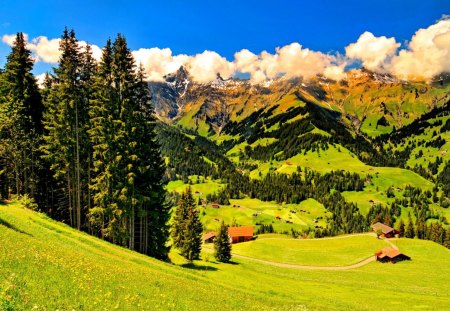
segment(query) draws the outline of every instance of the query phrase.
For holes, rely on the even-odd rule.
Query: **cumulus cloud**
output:
[[[265,51],[256,54],[246,49],[236,52],[233,60],[228,60],[216,52],[207,50],[201,53],[193,55],[180,54],[175,56],[170,48],[142,48],[132,52],[136,62],[142,64],[148,80],[153,81],[162,81],[164,76],[175,71],[183,65],[188,70],[194,79],[199,82],[208,82],[214,79],[218,73],[225,78],[231,77],[237,73],[247,73],[253,83],[259,83],[282,76],[291,77],[301,76],[307,79],[319,74],[334,80],[339,80],[346,77],[345,67],[354,60],[359,60],[365,68],[373,71],[390,73],[404,79],[429,79],[435,75],[445,71],[450,71],[450,19],[446,17],[427,28],[418,30],[402,50],[396,39],[383,36],[376,37],[371,32],[365,32],[354,42],[345,47],[345,57],[338,54],[330,54],[311,50],[296,42],[276,48],[274,52]],[[44,36],[39,36],[28,41],[28,48],[32,51],[36,61],[51,63],[56,63],[60,57],[59,46],[60,39],[50,39]],[[16,35],[4,35],[1,40],[9,46],[13,44]],[[91,45],[94,58],[100,60],[102,51],[97,45]],[[87,42],[79,41],[81,47],[85,46]]]
[[[331,78],[336,78],[340,79],[344,76],[341,73],[341,67],[343,72],[343,67],[339,58],[333,55],[326,54],[308,49],[303,47],[298,43],[293,43],[285,46],[276,48],[274,55],[264,50],[261,54],[256,55],[247,50],[242,50],[235,54],[235,61],[236,69],[241,72],[248,73],[251,75],[251,80],[257,83],[269,79],[273,79],[281,75],[288,77],[292,77],[301,76],[305,78],[309,78],[319,74],[327,74]]]
[[[36,78],[37,83],[39,88],[43,88],[44,87],[44,83],[46,75],[46,73],[44,73],[37,75]]]
[[[186,55],[181,55],[173,56],[171,49],[167,48],[161,49],[157,48],[153,48],[147,49],[142,48],[132,52],[134,57],[137,62],[142,64],[144,68],[147,78],[152,81],[163,81],[163,76],[175,72],[179,68],[187,63],[190,57]]]
[[[365,32],[358,38],[357,42],[348,45],[345,49],[347,57],[361,60],[364,67],[373,71],[386,71],[386,62],[390,60],[400,46],[400,43],[396,42],[395,38],[388,38],[384,36],[376,37],[371,32]]]
[[[446,18],[425,29],[421,29],[416,32],[408,45],[407,49],[401,50],[398,55],[392,59],[391,69],[392,73],[401,78],[406,79],[429,79],[442,72],[450,72],[450,19]]]

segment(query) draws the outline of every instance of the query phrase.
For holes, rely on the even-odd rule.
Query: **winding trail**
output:
[[[349,270],[361,267],[376,261],[376,256],[373,255],[363,260],[353,264],[345,266],[321,266],[303,265],[284,263],[277,262],[260,259],[246,256],[234,253],[232,253],[232,257],[258,262],[263,264],[285,268],[295,269],[314,270],[342,271]],[[320,240],[326,240],[350,238],[356,236],[372,236],[376,237],[376,233],[362,233],[360,234],[348,235],[332,237],[317,239],[311,239],[307,241]],[[388,244],[395,249],[399,248],[389,239],[382,239]],[[268,238],[263,240],[280,240],[280,238]],[[209,252],[213,252],[213,249],[204,248],[205,251]],[[299,239],[298,241],[304,241]]]
[[[377,260],[375,256],[371,256],[357,263],[351,265],[345,266],[316,266],[302,265],[282,263],[270,261],[263,260],[251,257],[235,254],[233,252],[232,257],[239,258],[249,260],[269,265],[286,268],[295,269],[318,270],[326,270],[337,271],[348,270],[358,268],[366,265]]]

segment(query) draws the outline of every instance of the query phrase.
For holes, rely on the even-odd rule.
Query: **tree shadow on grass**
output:
[[[4,226],[9,229],[13,230],[22,234],[29,235],[27,236],[32,236],[32,235],[26,232],[21,230],[8,222],[7,221],[0,218],[0,225]]]
[[[239,263],[234,261],[230,261],[225,264],[234,265],[239,265]]]
[[[182,264],[181,267],[195,270],[204,271],[218,271],[218,269],[214,267],[203,265],[201,265],[193,263],[184,263],[186,264]]]

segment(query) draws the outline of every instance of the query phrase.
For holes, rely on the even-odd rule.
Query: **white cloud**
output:
[[[397,76],[404,79],[429,79],[442,72],[446,72],[450,71],[450,19],[444,19],[425,29],[421,29],[416,32],[408,45],[408,48],[400,51],[398,55],[392,59],[392,67],[391,71]]]
[[[162,81],[164,76],[175,71],[181,66],[185,66],[195,80],[199,82],[207,82],[213,80],[219,72],[223,78],[227,78],[239,72],[248,73],[253,83],[259,83],[282,76],[293,77],[301,76],[307,79],[316,75],[321,74],[330,79],[339,80],[345,78],[345,66],[353,60],[360,60],[367,69],[380,72],[388,72],[405,79],[428,79],[444,71],[450,71],[450,19],[446,17],[428,28],[418,30],[411,39],[406,48],[399,50],[400,45],[395,38],[388,38],[384,36],[377,37],[369,32],[365,32],[354,42],[345,47],[346,55],[328,54],[304,48],[301,44],[295,42],[278,48],[272,53],[266,51],[256,54],[246,49],[234,53],[234,59],[230,61],[216,52],[207,50],[201,53],[193,55],[180,54],[175,56],[170,48],[143,48],[132,52],[137,64],[142,63],[148,80],[153,81]],[[40,36],[30,40],[27,46],[32,52],[37,61],[56,63],[60,57],[59,46],[60,39],[50,39],[44,36]],[[93,57],[99,61],[102,51],[97,45],[92,45]],[[16,35],[3,35],[2,41],[9,45],[13,44]],[[86,42],[80,40],[80,46],[86,46]]]
[[[343,79],[346,77],[345,70],[345,64],[341,64],[343,65],[337,66],[338,65],[326,67],[324,71],[323,75],[327,78],[338,81]]]
[[[217,73],[220,73],[223,78],[229,78],[235,71],[235,67],[233,63],[229,62],[225,58],[221,56],[217,53],[212,51],[204,51],[203,53],[195,55],[189,62],[187,66],[189,73],[193,76],[196,81],[201,82],[208,82],[212,80],[216,77]]]
[[[44,82],[46,75],[46,73],[41,73],[43,74],[40,74],[35,77],[37,81],[38,86],[39,88],[43,88],[44,86]]]
[[[132,52],[137,64],[141,63],[144,67],[147,78],[152,81],[163,81],[163,76],[174,72],[184,65],[189,61],[190,57],[186,55],[181,55],[173,56],[171,49],[167,48],[161,49],[157,48],[143,49],[144,48]]]
[[[356,43],[352,43],[345,48],[346,56],[353,59],[357,59],[361,60],[364,67],[373,71],[385,71],[386,63],[391,57],[395,55],[396,51],[400,47],[400,43],[396,42],[395,38],[388,38],[384,36],[376,37],[371,32],[364,32],[359,38]]]
[[[32,39],[26,46],[35,54],[37,61],[42,61],[48,63],[57,63],[60,55],[59,49],[59,45],[60,39],[53,39],[49,40],[46,36],[41,36]]]

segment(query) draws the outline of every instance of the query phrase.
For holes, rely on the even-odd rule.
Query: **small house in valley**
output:
[[[211,203],[211,207],[216,208],[220,208],[220,204],[216,203]]]
[[[412,259],[408,256],[402,253],[397,249],[395,249],[391,247],[386,247],[376,252],[375,255],[377,257],[377,261],[384,262],[388,262],[395,263],[399,261],[407,260],[411,260]]]
[[[243,226],[239,227],[229,227],[228,229],[228,233],[232,242],[232,243],[236,243],[248,241],[252,240],[254,231],[254,227],[252,226]]]
[[[399,232],[393,228],[382,223],[378,222],[374,224],[371,227],[374,232],[379,232],[381,233],[380,236],[386,238],[391,238],[395,237],[396,234],[399,234]]]
[[[216,232],[209,232],[204,235],[203,234],[203,239],[204,243],[213,243],[216,236]]]

